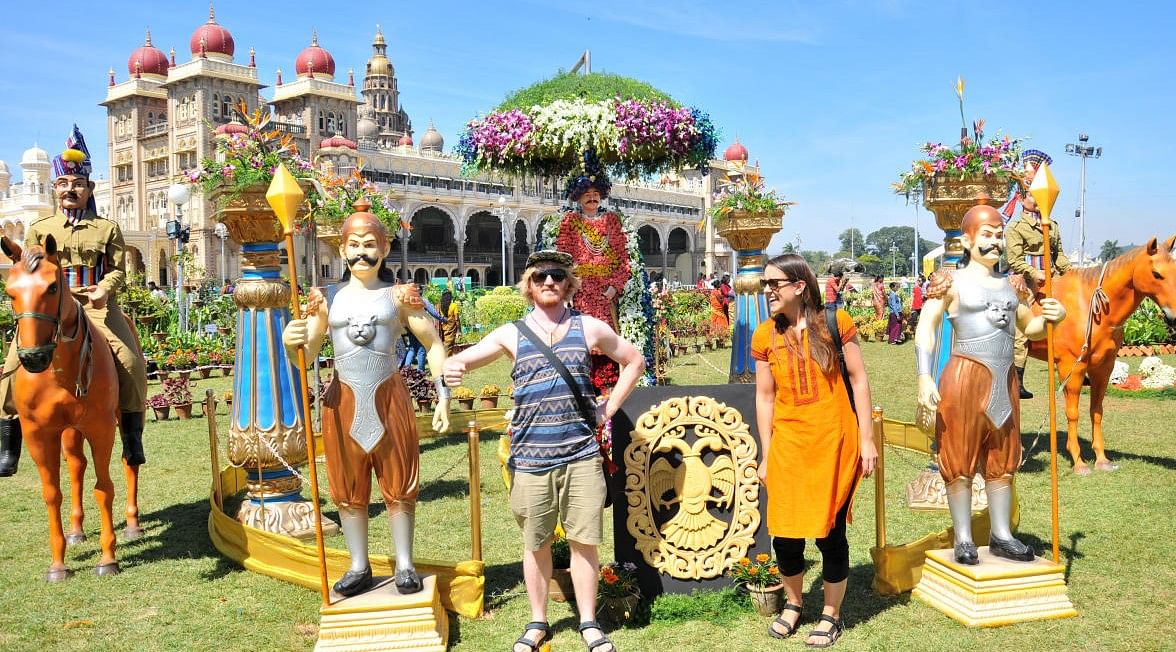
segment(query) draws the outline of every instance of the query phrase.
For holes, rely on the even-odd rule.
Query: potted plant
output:
[[[514,389],[513,384],[508,384],[503,392],[506,396],[513,400],[514,396]]]
[[[498,398],[501,390],[497,385],[489,384],[482,387],[479,394],[480,402],[480,408],[489,409],[497,407]]]
[[[410,365],[406,365],[400,369],[400,373],[410,394],[420,411],[424,412],[430,409],[436,400],[436,389],[433,380],[424,372]]]
[[[464,386],[460,386],[452,389],[451,394],[451,399],[456,400],[460,405],[461,409],[466,410],[472,410],[475,396],[472,390]]]
[[[158,393],[148,398],[147,402],[147,406],[151,407],[155,415],[157,421],[168,420],[170,413],[170,403],[167,397],[162,393]]]
[[[552,564],[552,576],[549,582],[549,597],[553,600],[559,602],[570,602],[575,600],[574,587],[570,572],[570,545],[567,540],[562,525],[557,525],[554,532],[551,546]]]
[[[222,396],[222,400],[227,406],[231,406],[233,401],[233,394],[229,391],[225,391]]]
[[[205,351],[201,351],[195,354],[196,358],[195,363],[198,374],[201,379],[208,379],[212,370],[212,361],[209,353]]]
[[[602,620],[614,624],[623,624],[632,618],[641,599],[641,595],[636,576],[637,565],[631,562],[613,562],[602,567],[598,577],[598,605],[597,614]]]
[[[775,616],[782,610],[783,580],[775,561],[766,553],[756,554],[755,561],[744,557],[731,564],[728,570],[728,574],[737,586],[747,590],[758,613],[764,616]]]
[[[716,232],[722,236],[737,250],[763,249],[772,236],[780,230],[783,216],[787,207],[796,203],[785,201],[777,195],[775,189],[765,192],[762,177],[755,170],[748,168],[735,175],[728,173],[726,182],[715,196],[710,213]]]
[[[182,378],[177,379],[165,379],[162,381],[163,387],[163,394],[166,398],[170,406],[175,408],[177,415],[180,419],[187,419],[191,417],[192,405],[192,395],[188,387],[189,380]]]

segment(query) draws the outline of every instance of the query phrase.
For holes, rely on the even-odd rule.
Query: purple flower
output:
[[[956,169],[965,169],[967,164],[967,157],[960,155],[955,158],[953,165]]]
[[[933,168],[935,172],[940,172],[944,171],[947,167],[947,161],[943,159],[939,159],[933,164]]]

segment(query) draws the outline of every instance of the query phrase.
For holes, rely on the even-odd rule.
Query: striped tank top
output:
[[[533,473],[546,472],[566,464],[599,455],[599,446],[595,439],[593,427],[585,422],[572,392],[561,376],[529,339],[519,333],[512,375],[515,406],[512,419],[509,468],[515,471]],[[591,405],[596,395],[590,379],[591,363],[579,312],[572,310],[568,333],[551,348],[558,359],[566,366],[582,395]]]

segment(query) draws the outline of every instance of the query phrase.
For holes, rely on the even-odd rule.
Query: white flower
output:
[[[1110,384],[1115,385],[1119,385],[1126,381],[1129,374],[1129,366],[1127,363],[1120,361],[1116,361],[1109,379]]]
[[[1154,356],[1150,356],[1143,359],[1140,364],[1140,373],[1145,377],[1147,377],[1157,369],[1164,366],[1161,358]]]
[[[1150,389],[1162,389],[1171,387],[1176,385],[1176,367],[1166,365],[1162,365],[1154,370],[1146,377],[1142,381],[1142,387]]]

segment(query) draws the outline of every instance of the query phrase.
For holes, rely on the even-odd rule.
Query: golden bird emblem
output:
[[[710,503],[727,509],[732,505],[736,480],[736,468],[730,455],[720,455],[708,466],[701,457],[706,450],[725,452],[725,445],[720,437],[712,435],[699,437],[690,447],[680,438],[664,438],[653,452],[679,452],[683,459],[676,467],[666,456],[659,457],[651,464],[648,480],[651,498],[656,509],[665,509],[677,504],[679,508],[676,514],[660,528],[663,538],[681,549],[700,550],[708,548],[721,540],[729,526],[709,512]]]

